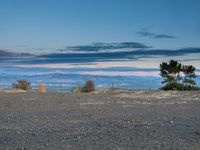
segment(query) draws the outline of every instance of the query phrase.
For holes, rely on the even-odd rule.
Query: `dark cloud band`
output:
[[[146,37],[154,39],[173,39],[178,37],[176,37],[171,35],[163,34],[158,34],[146,31],[140,31],[136,33],[139,34],[137,35],[144,37]]]
[[[36,64],[42,64],[63,63],[77,63],[98,62],[108,61],[123,60],[136,60],[142,58],[156,57],[181,56],[189,54],[200,54],[200,48],[183,48],[185,49],[171,50],[154,49],[142,50],[122,51],[112,52],[108,52],[88,53],[54,53],[42,55],[37,55],[37,56],[25,54],[12,53],[1,50],[0,51],[0,63],[7,63]]]

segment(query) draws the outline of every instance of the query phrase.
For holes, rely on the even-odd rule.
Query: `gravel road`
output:
[[[28,93],[10,93],[0,92],[0,150],[23,150],[27,149],[38,150],[42,149],[53,150],[97,150],[152,150],[200,150],[200,92],[178,92],[172,91],[168,92],[160,91],[131,91],[113,90],[86,94],[74,93],[53,93],[41,94],[32,92]]]

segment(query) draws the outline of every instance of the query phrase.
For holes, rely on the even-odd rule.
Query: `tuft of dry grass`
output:
[[[41,85],[38,85],[37,91],[40,93],[47,93],[47,87],[43,84],[39,84]]]
[[[80,91],[83,92],[91,92],[95,91],[95,85],[93,81],[91,80],[87,80],[84,86],[82,87],[81,87]]]

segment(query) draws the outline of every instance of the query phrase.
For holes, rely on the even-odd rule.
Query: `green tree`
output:
[[[184,86],[188,88],[190,88],[196,85],[196,81],[194,80],[196,77],[195,72],[196,68],[191,65],[187,66],[183,66],[182,69],[184,75],[183,82]]]
[[[168,62],[162,62],[160,65],[160,74],[164,79],[163,83],[162,81],[163,87],[162,85],[161,89],[166,90],[190,90],[197,89],[197,87],[195,87],[196,83],[195,79],[196,77],[195,72],[196,68],[191,65],[187,66],[182,64],[175,60],[171,60]]]

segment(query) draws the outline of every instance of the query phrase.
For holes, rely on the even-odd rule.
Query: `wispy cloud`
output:
[[[145,31],[141,31],[137,32],[138,35],[142,37],[146,37],[154,39],[173,39],[178,37],[176,37],[171,35],[165,34],[159,34],[151,32]]]
[[[60,51],[64,51],[81,52],[93,52],[110,51],[120,49],[120,50],[125,49],[142,49],[151,48],[150,46],[146,46],[146,45],[142,43],[133,42],[129,42],[113,43],[106,43],[98,42],[100,43],[95,43],[87,45],[72,46],[68,47],[67,47],[64,49],[58,50]]]
[[[176,38],[177,38],[177,37],[169,35],[163,34],[158,34],[153,37],[153,38],[157,39],[168,38],[172,38],[170,39]]]
[[[12,52],[8,50],[0,49],[0,58],[3,57],[21,57],[24,56],[22,57],[30,56],[34,56],[32,54],[26,53],[18,53]]]
[[[0,48],[0,57],[5,57],[14,56],[14,53],[10,52],[9,52],[6,50],[1,50]]]
[[[12,52],[8,50],[0,49],[0,64],[4,64],[4,63],[8,64],[15,63],[19,63],[25,60],[29,60],[29,59],[34,57],[36,55],[34,55],[27,53],[18,53]]]

